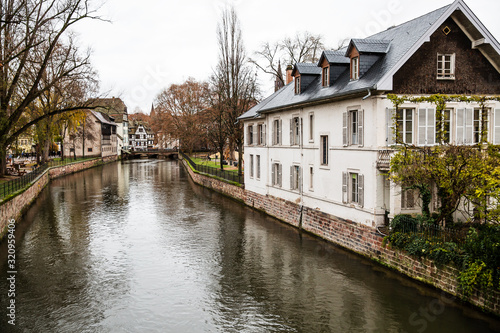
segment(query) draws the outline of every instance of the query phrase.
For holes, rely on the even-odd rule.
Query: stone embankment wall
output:
[[[374,260],[385,266],[394,269],[407,276],[435,287],[457,297],[461,297],[458,288],[458,270],[453,267],[437,267],[431,260],[414,258],[401,251],[382,246],[383,238],[375,229],[313,209],[305,207],[301,210],[299,205],[276,197],[261,195],[230,184],[220,180],[196,173],[183,161],[184,165],[194,182],[245,203],[247,205],[285,222],[347,249]],[[500,316],[500,293],[493,292],[486,295],[477,293],[467,300],[472,304]]]
[[[48,183],[52,179],[67,175],[105,163],[115,161],[119,158],[115,155],[109,157],[90,160],[50,168],[38,177],[32,185],[28,189],[22,190],[16,196],[8,197],[2,202],[0,202],[0,240],[3,238],[10,220],[18,220],[39,194]]]

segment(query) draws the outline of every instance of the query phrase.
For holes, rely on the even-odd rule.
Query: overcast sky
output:
[[[234,6],[241,22],[243,37],[248,55],[252,55],[264,41],[277,41],[304,31],[323,35],[326,46],[335,47],[343,38],[364,37],[402,23],[449,4],[453,0],[361,0],[353,1],[325,0],[319,1],[271,0],[107,0],[99,11],[101,17],[108,19],[112,23],[90,20],[82,23],[76,28],[83,46],[89,47],[93,50],[92,60],[101,80],[101,91],[111,97],[122,97],[131,114],[137,106],[148,114],[156,94],[173,83],[181,83],[189,77],[204,81],[210,76],[217,60],[217,48],[216,29],[223,8],[230,5]],[[467,0],[467,4],[494,36],[500,41],[500,0]],[[272,94],[270,77],[260,72],[258,78],[263,85],[263,95]]]

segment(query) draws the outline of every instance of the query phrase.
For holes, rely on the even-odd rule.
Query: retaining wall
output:
[[[407,276],[435,287],[455,296],[460,297],[457,278],[458,270],[452,266],[438,267],[431,261],[427,259],[419,259],[412,257],[401,251],[382,246],[383,238],[375,229],[313,209],[305,207],[301,210],[298,204],[275,197],[255,193],[217,179],[196,173],[188,166],[186,162],[182,161],[186,169],[195,183],[214,190],[227,196],[232,197],[250,206],[278,219],[347,249],[374,260],[385,266],[394,269]],[[500,317],[500,293],[492,292],[485,295],[477,292],[469,298],[468,302]]]
[[[60,166],[52,167],[39,176],[29,188],[22,190],[16,195],[9,197],[0,203],[0,241],[4,237],[10,220],[18,220],[39,194],[48,183],[52,179],[67,175],[105,163],[116,161],[119,156],[113,156],[84,161]]]

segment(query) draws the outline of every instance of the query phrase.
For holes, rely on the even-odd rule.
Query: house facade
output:
[[[457,0],[452,4],[405,23],[364,39],[352,39],[346,48],[336,51],[324,51],[317,64],[296,64],[291,71],[292,81],[240,117],[245,126],[245,189],[259,196],[272,197],[371,227],[382,225],[390,218],[402,212],[411,213],[420,211],[417,195],[410,191],[403,191],[390,181],[388,175],[389,159],[395,144],[395,134],[403,143],[419,146],[435,145],[439,125],[446,134],[443,143],[472,145],[478,142],[482,125],[488,128],[488,141],[500,145],[500,102],[486,101],[487,118],[481,116],[481,106],[475,103],[459,102],[448,103],[441,119],[436,119],[436,105],[429,103],[402,103],[397,110],[387,95],[426,96],[434,94],[495,96],[500,94],[500,45],[463,1]]]
[[[64,157],[106,157],[118,155],[118,148],[117,125],[108,115],[92,110],[87,112],[87,116],[85,120],[77,129],[74,133],[71,133],[64,138]]]
[[[128,112],[126,104],[119,98],[111,97],[113,98],[102,98],[92,101],[92,105],[99,106],[95,111],[108,115],[116,123],[117,129],[116,133],[117,137],[118,147],[118,155],[120,155],[122,149],[130,149],[129,136],[129,125]]]
[[[129,132],[128,136],[130,145],[133,150],[142,150],[153,149],[154,147],[155,136],[149,126],[142,122],[138,121],[131,124],[129,128]]]

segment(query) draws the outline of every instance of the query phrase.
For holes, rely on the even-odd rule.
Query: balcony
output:
[[[390,166],[391,154],[394,150],[379,150],[378,154],[377,165],[377,169],[381,171],[387,172],[390,170]]]

